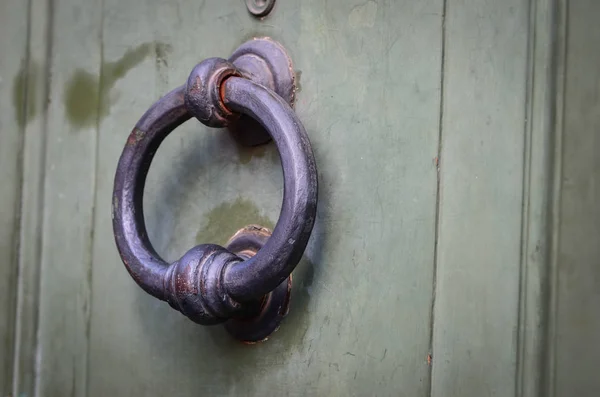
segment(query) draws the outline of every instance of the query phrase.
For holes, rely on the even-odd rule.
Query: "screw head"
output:
[[[246,0],[246,5],[249,12],[254,16],[259,18],[268,15],[272,10],[276,0]]]

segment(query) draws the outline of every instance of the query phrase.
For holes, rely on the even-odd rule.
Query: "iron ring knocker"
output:
[[[291,273],[303,255],[314,224],[317,199],[317,173],[313,154],[307,134],[291,106],[294,94],[294,77],[289,58],[281,45],[267,38],[253,40],[241,46],[230,59],[210,58],[196,65],[186,84],[172,91],[153,104],[138,122],[128,138],[118,164],[114,185],[112,214],[115,239],[122,260],[133,279],[148,293],[168,303],[196,323],[207,325],[221,323],[237,338],[249,342],[263,340],[276,329],[287,312],[291,283]],[[210,127],[232,126],[251,143],[265,142],[264,133],[248,122],[249,118],[258,121],[274,140],[279,152],[284,176],[284,190],[281,214],[272,234],[260,227],[248,227],[236,233],[225,248],[214,244],[199,245],[189,250],[178,260],[169,264],[157,254],[147,236],[142,207],[145,180],[153,157],[162,141],[177,127],[193,116]]]

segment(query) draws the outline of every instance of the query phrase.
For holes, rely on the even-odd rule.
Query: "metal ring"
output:
[[[118,164],[115,178],[112,213],[114,234],[118,250],[127,269],[135,281],[149,294],[167,302],[197,323],[206,324],[222,322],[228,318],[245,315],[244,308],[257,305],[244,303],[255,301],[276,288],[289,276],[303,255],[315,221],[317,197],[317,171],[310,143],[302,124],[286,101],[270,90],[250,80],[232,74],[220,81],[220,93],[224,106],[232,112],[248,115],[258,121],[270,134],[279,150],[284,178],[283,203],[280,216],[272,235],[254,257],[244,260],[217,245],[203,245],[193,248],[179,260],[169,264],[157,254],[148,238],[143,215],[143,193],[145,181],[152,159],[162,141],[178,126],[190,118],[193,110],[186,105],[189,91],[185,86],[177,88],[159,100],[144,114],[130,134]]]

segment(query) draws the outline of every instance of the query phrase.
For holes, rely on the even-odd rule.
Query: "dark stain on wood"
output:
[[[39,66],[36,62],[32,61],[28,63],[23,60],[19,71],[13,80],[12,97],[15,118],[20,129],[24,128],[27,124],[35,118],[38,109],[36,109],[37,86],[36,85],[39,80],[41,71]]]
[[[239,197],[232,202],[225,202],[217,206],[206,215],[206,221],[205,226],[201,228],[196,237],[196,242],[199,244],[214,243],[223,245],[241,228],[248,225],[253,224],[259,225],[267,228],[273,230],[275,224],[270,219],[262,214],[257,206],[251,200]]]
[[[153,43],[145,43],[130,49],[119,59],[113,62],[102,62],[99,76],[82,69],[77,69],[66,84],[64,90],[64,96],[65,114],[71,125],[78,129],[94,125],[101,119],[108,115],[115,100],[111,95],[111,91],[119,80],[125,77],[127,73],[144,61],[147,57],[154,55],[157,69],[167,65],[167,55],[171,50],[171,46],[165,43],[155,42]]]

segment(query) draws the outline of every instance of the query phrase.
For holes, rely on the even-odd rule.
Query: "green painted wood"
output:
[[[33,0],[0,4],[0,50],[19,56],[0,58],[0,162],[10,181],[0,189],[2,257],[10,266],[1,267],[0,323],[0,392],[14,396],[247,395],[533,396],[594,395],[599,386],[593,368],[600,354],[594,342],[600,328],[594,317],[598,278],[596,240],[594,133],[598,120],[593,47],[599,39],[591,0],[566,7],[564,0],[478,0],[278,2],[272,15],[261,21],[249,17],[242,1]],[[230,339],[220,327],[202,328],[142,292],[126,273],[114,247],[110,215],[112,184],[116,164],[129,130],[153,101],[185,80],[194,63],[209,56],[228,56],[239,44],[254,36],[272,36],[291,52],[299,82],[296,109],[313,143],[320,175],[320,202],[314,235],[294,277],[292,309],[282,328],[263,345],[243,346]],[[172,135],[158,152],[146,187],[145,210],[151,239],[161,254],[171,261],[199,242],[224,243],[238,228],[253,222],[273,227],[280,209],[282,181],[279,160],[273,145],[247,150],[237,145],[227,132],[207,129],[191,120]],[[5,33],[26,32],[13,41]]]
[[[251,19],[241,2],[124,2],[108,0],[104,3],[103,54],[104,62],[119,62],[133,53],[146,55],[110,90],[110,111],[100,124],[98,186],[95,225],[89,383],[89,396],[148,394],[160,396],[197,394],[218,395],[426,395],[429,387],[428,364],[436,194],[436,166],[440,77],[441,1],[399,4],[394,2],[279,2],[272,16],[261,22]],[[156,97],[184,81],[195,62],[209,56],[226,56],[249,37],[269,35],[288,47],[301,80],[296,109],[312,140],[320,173],[320,197],[317,224],[302,264],[295,273],[291,312],[282,328],[265,344],[247,347],[231,340],[220,328],[199,328],[165,305],[145,295],[126,274],[115,252],[109,213],[114,169],[128,130]],[[279,161],[273,147],[250,150],[237,147],[226,132],[210,130],[190,121],[170,137],[159,151],[149,177],[145,206],[151,238],[160,253],[173,260],[199,241],[223,243],[235,230],[250,222],[275,223],[280,207],[282,182]]]
[[[559,50],[557,33],[565,27],[559,16],[559,4],[553,0],[532,1],[529,15],[528,70],[524,157],[522,240],[521,252],[516,386],[515,395],[524,397],[549,396],[547,371],[549,359],[548,330],[550,323],[548,312],[553,241],[553,218],[555,166],[554,152],[557,146],[555,125],[557,117],[555,109],[558,96],[557,85]]]
[[[566,37],[564,87],[564,122],[562,132],[562,170],[560,182],[560,219],[558,233],[558,240],[555,337],[553,341],[555,353],[554,390],[556,396],[597,396],[600,385],[597,368],[600,351],[598,340],[600,333],[600,320],[599,316],[600,298],[600,209],[597,204],[600,193],[600,162],[598,158],[600,143],[598,132],[600,127],[600,71],[597,66],[600,61],[600,55],[596,50],[600,41],[600,28],[595,17],[600,11],[600,3],[593,1],[568,2],[567,17],[568,25]]]
[[[27,86],[31,76],[27,69],[26,49],[27,43],[27,3],[18,1],[4,1],[0,3],[0,15],[11,15],[10,20],[0,22],[0,53],[11,56],[0,56],[0,121],[0,167],[3,176],[0,194],[0,395],[8,395],[11,391],[14,341],[15,313],[17,291],[16,284],[18,271],[17,260],[18,223],[20,204],[22,139],[24,126],[34,109],[26,109],[27,99]]]
[[[93,1],[60,1],[53,2],[52,57],[48,64],[50,75],[46,139],[44,195],[43,237],[41,246],[39,311],[36,391],[42,395],[84,395],[86,391],[87,354],[89,335],[90,296],[92,220],[95,196],[95,181],[98,99],[101,86],[97,76],[101,68],[101,44],[99,40],[102,17],[100,3]]]
[[[38,330],[40,269],[44,203],[44,186],[48,96],[47,88],[48,76],[47,60],[49,56],[50,40],[48,33],[51,29],[51,8],[49,2],[36,0],[27,3],[27,13],[24,20],[21,15],[3,14],[3,18],[11,22],[14,18],[27,28],[27,51],[24,57],[23,69],[28,77],[25,92],[26,102],[21,104],[23,114],[27,116],[22,124],[23,146],[22,162],[19,175],[21,182],[20,222],[17,229],[18,237],[18,282],[14,285],[17,289],[14,354],[12,381],[12,395],[33,395],[36,383],[36,364],[39,359],[36,341]]]
[[[440,200],[438,234],[436,292],[434,318],[432,396],[499,396],[514,395],[516,389],[519,292],[521,267],[525,136],[529,18],[529,2],[520,0],[496,1],[448,1],[446,5],[443,102],[440,168]]]
[[[22,169],[21,208],[19,230],[19,253],[18,263],[19,273],[15,331],[14,364],[12,395],[34,395],[36,381],[36,367],[39,357],[37,347],[38,321],[40,298],[39,292],[42,233],[44,218],[44,178],[46,166],[45,162],[48,103],[48,60],[49,56],[51,23],[50,2],[43,0],[28,1],[28,12],[27,21],[21,21],[28,26],[28,49],[26,57],[28,73],[31,77],[27,85],[27,96],[26,113],[31,114],[24,127]]]

